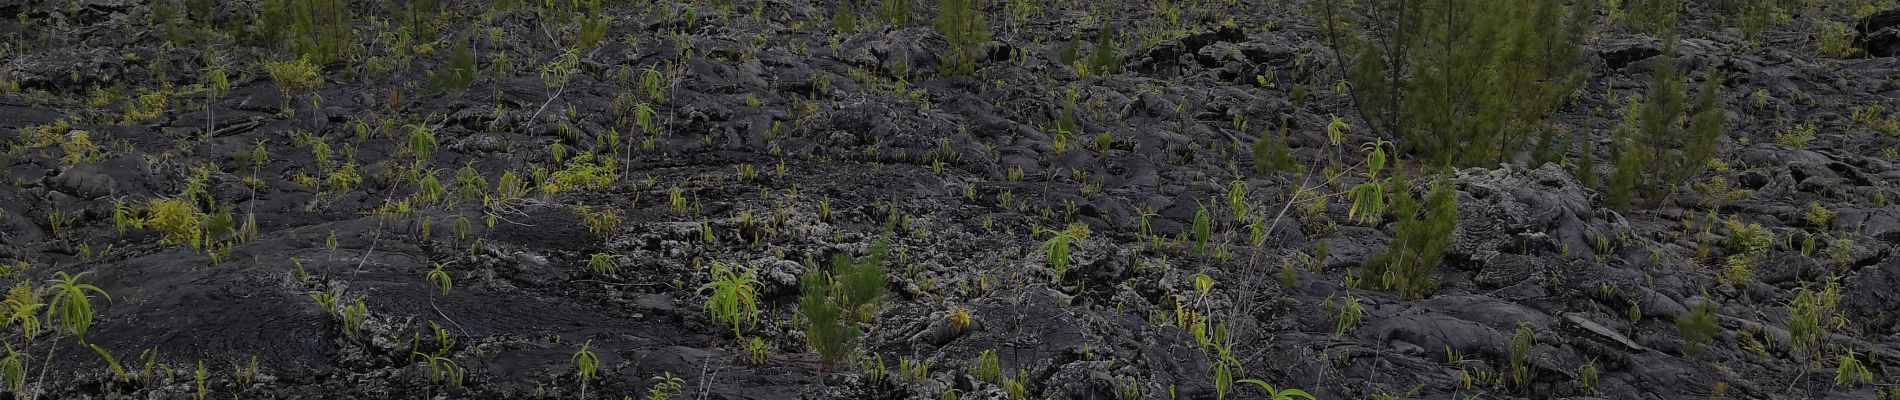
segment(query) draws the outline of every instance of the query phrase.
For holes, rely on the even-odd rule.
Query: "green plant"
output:
[[[286,109],[291,103],[290,94],[297,89],[311,90],[323,85],[323,78],[319,75],[317,67],[312,62],[309,56],[305,56],[287,61],[275,61],[265,63],[264,68],[267,74],[279,85],[280,93],[284,98]]]
[[[1850,349],[1839,355],[1835,380],[1836,386],[1856,386],[1868,384],[1874,380],[1871,371],[1856,357],[1858,353]]]
[[[1299,389],[1291,388],[1278,388],[1264,381],[1256,379],[1242,379],[1235,382],[1239,383],[1255,385],[1267,393],[1267,400],[1292,400],[1302,398],[1309,400],[1318,400],[1314,396],[1307,392]]]
[[[357,337],[368,317],[368,312],[366,302],[366,296],[359,295],[353,304],[343,308],[339,315],[341,319],[343,332],[349,337]]]
[[[876,311],[876,303],[882,299],[887,290],[887,279],[884,265],[889,253],[892,225],[887,225],[884,234],[873,243],[867,256],[855,259],[842,254],[834,255],[831,275],[835,280],[833,284],[837,286],[834,290],[837,301],[849,315],[854,316],[858,321],[869,322]]]
[[[843,0],[839,2],[832,19],[833,26],[837,33],[844,34],[851,34],[856,33],[858,19],[854,4],[851,0]]]
[[[0,360],[0,382],[13,393],[22,393],[27,375],[25,365],[25,360],[27,356],[15,350],[10,343],[6,345],[7,354],[5,358]]]
[[[1535,342],[1533,327],[1527,321],[1519,321],[1516,329],[1511,340],[1510,353],[1508,362],[1513,384],[1520,388],[1527,388],[1530,382],[1529,371],[1529,353]]]
[[[1770,233],[1758,223],[1743,224],[1739,219],[1726,220],[1726,226],[1730,232],[1727,242],[1728,257],[1722,278],[1724,283],[1738,287],[1753,282],[1753,270],[1767,255],[1773,243]]]
[[[933,22],[933,28],[949,42],[950,47],[940,54],[943,65],[942,73],[946,75],[963,75],[973,73],[979,61],[988,54],[985,45],[990,39],[990,32],[984,17],[983,4],[985,0],[944,0],[937,3],[937,15]]]
[[[1587,390],[1593,390],[1600,379],[1600,372],[1595,362],[1594,358],[1579,366],[1577,373],[1579,386]]]
[[[405,152],[414,156],[420,161],[426,161],[431,154],[437,143],[437,139],[432,129],[425,125],[419,124],[409,124],[404,126],[409,132],[404,149]]]
[[[601,361],[597,355],[591,350],[591,340],[589,338],[571,358],[571,362],[575,365],[577,376],[582,381],[581,392],[581,398],[585,398],[586,389],[588,381],[596,378],[600,375]]]
[[[88,292],[98,293],[101,297],[110,301],[109,295],[103,290],[96,286],[78,281],[90,272],[85,272],[75,275],[70,275],[63,271],[57,271],[49,282],[54,296],[47,311],[47,319],[58,318],[62,327],[74,335],[83,343],[85,334],[93,322],[94,314]]]
[[[1263,131],[1262,136],[1256,139],[1252,148],[1255,171],[1258,174],[1264,174],[1280,171],[1291,171],[1298,168],[1298,161],[1292,156],[1286,135],[1286,129],[1283,124],[1277,135],[1270,131]]]
[[[654,385],[649,388],[648,393],[644,400],[668,400],[673,398],[680,393],[685,382],[684,380],[675,376],[669,372],[663,372],[663,374],[652,378]]]
[[[1353,200],[1348,216],[1362,223],[1372,224],[1382,220],[1387,203],[1385,199],[1385,181],[1378,176],[1385,167],[1387,156],[1385,149],[1393,146],[1389,141],[1380,141],[1367,143],[1361,147],[1367,154],[1364,175],[1366,181],[1355,186],[1350,189]]]
[[[123,383],[131,383],[133,378],[124,368],[108,351],[96,344],[90,344],[89,347],[103,359],[118,380]]]
[[[730,323],[735,336],[741,336],[742,324],[749,322],[756,323],[759,311],[756,300],[757,290],[757,281],[754,277],[754,271],[750,269],[740,272],[720,262],[714,262],[710,271],[712,281],[701,287],[701,291],[711,291],[705,306],[713,321],[720,323]]]
[[[614,276],[619,267],[617,260],[619,256],[606,253],[595,253],[591,255],[587,264],[588,269],[592,271],[599,276],[608,277]]]
[[[442,356],[417,352],[412,355],[423,358],[427,366],[431,383],[441,383],[445,381],[451,386],[456,387],[462,386],[467,372],[451,359]]]
[[[4,310],[4,315],[6,324],[20,327],[26,340],[31,341],[41,332],[41,321],[37,313],[39,309],[45,306],[39,292],[34,289],[32,283],[27,281],[21,281],[9,290],[4,301],[0,301],[0,310]]]
[[[1211,214],[1205,204],[1201,204],[1197,210],[1191,228],[1196,252],[1202,254],[1206,254],[1209,241],[1211,237]]]
[[[1796,126],[1784,132],[1776,134],[1774,137],[1775,142],[1782,145],[1799,148],[1803,147],[1816,136],[1816,132],[1817,128],[1812,124],[1804,124],[1796,125]]]
[[[1216,399],[1224,399],[1226,395],[1232,391],[1235,381],[1235,377],[1245,374],[1243,364],[1233,355],[1231,343],[1223,345],[1214,345],[1217,352],[1210,366],[1210,379],[1214,384],[1216,391]]]
[[[1393,290],[1407,297],[1420,298],[1436,290],[1436,272],[1451,244],[1451,234],[1457,224],[1457,201],[1453,185],[1441,178],[1436,182],[1422,205],[1406,189],[1388,194],[1389,208],[1397,218],[1394,240],[1388,249],[1367,259],[1359,276],[1378,288]],[[1393,182],[1394,188],[1409,188],[1409,184],[1400,179]]]
[[[847,358],[859,334],[856,326],[850,324],[843,319],[844,309],[834,301],[832,294],[835,290],[829,273],[814,269],[800,278],[801,293],[800,302],[800,311],[807,323],[806,334],[810,346],[819,352],[824,365],[828,368]]]
[[[195,400],[205,400],[208,396],[209,392],[207,383],[208,377],[208,370],[204,362],[200,360],[194,373],[194,379],[196,390],[194,397]]]
[[[1718,327],[1716,319],[1716,307],[1712,301],[1706,300],[1696,305],[1690,313],[1677,318],[1676,324],[1684,339],[1684,354],[1691,357],[1699,356],[1714,337]]]
[[[1358,326],[1362,322],[1365,312],[1361,303],[1361,298],[1351,295],[1347,295],[1335,319],[1335,337],[1342,336],[1347,332]]]
[[[1805,220],[1812,226],[1816,228],[1823,229],[1829,228],[1829,224],[1838,213],[1816,203],[1811,202],[1808,206],[1805,216]]]
[[[978,357],[970,368],[970,374],[979,381],[997,383],[1002,376],[1001,371],[1000,359],[992,348],[980,351]]]
[[[431,271],[426,274],[425,278],[429,281],[436,284],[440,289],[443,295],[449,294],[452,288],[452,278],[444,269],[449,263],[435,263]]]
[[[746,342],[745,349],[748,356],[748,361],[753,365],[762,365],[765,361],[771,350],[771,346],[759,337],[752,337]]]
[[[1834,315],[1838,302],[1840,290],[1838,281],[1830,279],[1821,291],[1817,292],[1805,287],[1797,289],[1788,306],[1790,314],[1789,333],[1790,345],[1797,354],[1813,356],[1819,353],[1822,342],[1832,327],[1845,324]]]
[[[1044,242],[1042,248],[1058,280],[1063,279],[1070,264],[1071,246],[1076,242],[1090,235],[1090,230],[1086,225],[1078,223],[1069,225],[1065,230],[1047,230],[1052,236]]]
[[[476,64],[476,57],[471,45],[472,38],[462,37],[455,45],[441,67],[442,71],[433,71],[428,73],[428,82],[424,85],[426,92],[439,93],[467,90],[480,74]]]

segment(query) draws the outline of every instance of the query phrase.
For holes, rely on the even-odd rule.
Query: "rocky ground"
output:
[[[1900,59],[1892,56],[1900,13],[1870,17],[1862,56],[1836,58],[1814,48],[1813,20],[1856,21],[1817,10],[1773,26],[1754,44],[1714,20],[1710,2],[1685,1],[1678,58],[1663,58],[1659,40],[1604,22],[1585,46],[1589,82],[1553,118],[1570,135],[1593,133],[1559,163],[1529,169],[1524,162],[1446,172],[1457,191],[1458,219],[1436,292],[1417,300],[1347,285],[1365,258],[1391,242],[1391,223],[1353,221],[1343,194],[1354,178],[1328,182],[1319,170],[1377,137],[1332,82],[1333,59],[1299,1],[1050,3],[1017,19],[1016,1],[990,6],[991,50],[972,77],[937,73],[948,42],[929,26],[930,3],[899,27],[865,18],[857,33],[835,32],[833,1],[608,2],[604,40],[576,52],[566,80],[558,67],[578,28],[537,10],[443,1],[435,40],[397,44],[390,19],[356,20],[357,60],[319,65],[320,86],[285,90],[263,67],[286,56],[243,40],[259,4],[242,0],[212,7],[205,29],[154,22],[155,5],[128,0],[22,0],[0,6],[0,70],[1,261],[9,295],[4,389],[16,398],[665,398],[1216,398],[1215,365],[1238,360],[1233,374],[1334,399],[1389,398],[1872,398],[1896,391],[1900,298],[1900,137],[1878,125],[1900,97]],[[1616,211],[1580,179],[1582,148],[1605,156],[1622,98],[1642,94],[1655,63],[1681,64],[1695,87],[1710,70],[1724,70],[1728,130],[1720,141],[1718,176],[1745,196],[1683,188],[1661,206]],[[798,278],[836,254],[865,255],[890,220],[889,295],[875,308],[852,361],[828,366],[810,349],[798,310]],[[705,310],[714,263],[753,271],[761,315],[737,336]],[[62,271],[100,288],[83,342],[58,317],[18,306],[24,298],[57,303],[50,279]],[[1774,243],[1749,280],[1725,283],[1732,219],[1764,226]],[[1088,52],[1103,25],[1141,34],[1114,52],[1125,72],[1090,74],[1059,61],[1070,42]],[[167,236],[157,221],[128,227],[123,217],[151,216],[155,198],[211,213],[200,247]],[[1793,303],[1803,287],[1837,300],[1815,352],[1792,344]],[[1263,127],[1284,125],[1300,171],[1257,173],[1251,148]],[[468,39],[479,71],[465,90],[432,90],[459,37]],[[1086,224],[1065,274],[1050,268],[1047,229]],[[1704,351],[1691,350],[1677,321],[1712,304],[1718,328]],[[1197,251],[1191,228],[1199,211],[1210,210],[1211,245]],[[599,357],[598,377],[583,380],[575,355],[584,348]],[[1867,368],[1867,383],[1836,380],[1848,359]],[[1814,138],[1796,147],[1775,138],[1806,123]],[[1424,169],[1402,156],[1398,169],[1427,190]],[[355,1],[362,15],[398,15],[387,4]],[[1078,135],[1054,134],[1064,109],[1072,109]],[[1340,146],[1326,136],[1334,115],[1350,125]],[[995,355],[1001,375],[979,379],[983,352]],[[1226,396],[1260,399],[1266,393],[1244,384]],[[431,132],[432,151],[416,151],[415,130]],[[443,194],[419,184],[434,170]],[[228,74],[228,91],[217,90],[212,71]],[[1351,303],[1364,315],[1342,323]],[[465,169],[481,184],[464,191]]]

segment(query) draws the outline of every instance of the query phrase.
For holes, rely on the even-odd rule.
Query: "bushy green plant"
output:
[[[801,294],[799,308],[807,324],[806,335],[809,346],[819,352],[824,366],[828,369],[849,358],[851,352],[859,335],[858,328],[845,319],[843,307],[834,301],[833,294],[836,290],[829,273],[815,269],[800,278]]]
[[[1283,171],[1291,171],[1298,168],[1298,161],[1293,157],[1285,133],[1284,125],[1277,135],[1270,130],[1262,132],[1262,136],[1256,140],[1252,148],[1255,172],[1261,174]]]
[[[1782,145],[1799,148],[1803,147],[1816,136],[1816,132],[1817,128],[1812,124],[1800,124],[1784,132],[1776,134],[1774,138],[1775,142]]]
[[[437,93],[460,91],[469,88],[480,74],[476,64],[476,57],[472,49],[470,37],[463,37],[453,48],[439,71],[430,72],[425,87],[427,91]]]
[[[832,24],[835,31],[841,34],[854,34],[857,30],[858,18],[856,8],[853,1],[849,0],[840,0],[836,9],[832,17]]]
[[[352,39],[356,7],[351,7],[346,0],[264,0],[258,19],[258,32],[266,45],[281,46],[300,56],[319,64],[342,60],[348,56],[356,42]]]
[[[1868,384],[1874,380],[1871,372],[1858,358],[1858,353],[1850,349],[1839,356],[1835,381],[1836,386],[1856,386]]]
[[[834,256],[831,275],[836,279],[838,303],[858,321],[869,322],[875,313],[876,304],[882,300],[888,289],[885,262],[888,257],[890,245],[889,232],[888,228],[883,237],[873,243],[869,255],[855,259],[841,254]]]
[[[1723,281],[1732,286],[1740,287],[1753,281],[1753,270],[1768,254],[1774,242],[1768,231],[1758,223],[1743,224],[1739,219],[1731,219],[1725,222],[1730,233],[1726,242],[1728,254],[1724,270]]]
[[[290,96],[293,91],[299,89],[309,90],[322,86],[323,80],[316,67],[308,56],[284,61],[276,61],[264,63],[265,72],[279,85],[280,93],[284,98],[287,108],[290,103]]]
[[[941,72],[946,75],[966,75],[974,72],[980,60],[987,56],[985,45],[990,39],[990,32],[984,16],[984,0],[944,0],[937,3],[937,15],[933,23],[934,29],[949,42],[950,47],[940,54],[940,59],[943,65]]]
[[[0,301],[0,311],[4,311],[5,324],[20,327],[25,339],[29,341],[34,340],[41,331],[41,320],[37,312],[46,305],[42,300],[41,294],[34,288],[32,282],[22,281],[10,289],[4,301]]]
[[[1070,264],[1071,246],[1076,242],[1091,234],[1089,228],[1083,224],[1071,224],[1068,228],[1061,230],[1052,230],[1046,231],[1052,235],[1042,246],[1046,256],[1058,280],[1064,276]]]
[[[1451,244],[1452,234],[1457,222],[1457,199],[1453,185],[1440,178],[1422,203],[1413,197],[1407,189],[1389,193],[1390,209],[1397,218],[1394,239],[1387,250],[1369,257],[1363,266],[1361,276],[1365,283],[1380,289],[1394,290],[1407,297],[1420,298],[1436,290],[1436,272]],[[1393,188],[1408,188],[1409,184],[1402,179],[1393,181]]]
[[[1359,297],[1351,295],[1347,295],[1344,300],[1335,319],[1335,328],[1334,337],[1342,336],[1362,323],[1365,313],[1363,306]]]
[[[1714,337],[1718,327],[1716,319],[1716,307],[1711,300],[1704,300],[1695,306],[1690,313],[1677,318],[1676,324],[1684,339],[1684,352],[1686,356],[1693,357],[1701,355],[1709,343]]]
[[[1838,281],[1830,279],[1821,291],[1814,291],[1806,287],[1798,288],[1788,306],[1790,316],[1789,331],[1790,343],[1795,353],[1810,357],[1818,354],[1822,341],[1831,329],[1846,324],[1834,313],[1838,305],[1840,289]]]
[[[1805,220],[1812,226],[1816,228],[1823,229],[1829,228],[1829,224],[1838,213],[1816,203],[1811,202],[1808,206],[1805,216]]]
[[[754,277],[754,271],[750,269],[741,271],[716,261],[712,266],[710,272],[712,280],[700,289],[712,292],[706,301],[705,307],[714,322],[721,323],[730,323],[735,337],[741,336],[742,325],[746,323],[756,323],[759,311],[756,299],[757,293],[757,281]]]

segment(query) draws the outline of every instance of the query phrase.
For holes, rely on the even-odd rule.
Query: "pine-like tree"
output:
[[[990,33],[983,12],[983,0],[944,0],[938,4],[937,16],[933,22],[933,28],[949,42],[950,46],[940,57],[943,65],[942,72],[947,75],[961,75],[974,73],[977,64],[986,54],[985,44],[990,40]]]

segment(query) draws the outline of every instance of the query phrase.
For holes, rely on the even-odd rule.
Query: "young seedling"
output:
[[[450,275],[444,271],[445,267],[450,263],[435,263],[433,269],[426,274],[426,279],[436,284],[440,288],[443,295],[449,294],[452,288],[452,279]]]
[[[1061,280],[1070,265],[1071,246],[1076,242],[1086,237],[1091,233],[1087,225],[1077,223],[1069,225],[1066,229],[1044,231],[1053,235],[1042,246],[1046,256],[1055,272],[1056,278]]]
[[[758,282],[754,277],[754,271],[750,269],[740,272],[722,263],[715,262],[711,268],[712,281],[702,286],[701,291],[712,291],[705,306],[713,321],[730,324],[735,337],[741,336],[742,325],[746,323],[756,323],[759,311],[756,299]]]
[[[583,343],[585,344],[572,356],[572,361],[576,368],[577,375],[582,383],[580,395],[584,400],[588,381],[598,377],[600,370],[600,365],[601,361],[595,353],[591,351],[591,339]]]
[[[62,326],[84,343],[86,330],[93,324],[94,315],[90,298],[86,292],[93,292],[110,301],[109,295],[97,286],[77,282],[88,273],[81,273],[77,275],[69,275],[63,271],[56,272],[51,282],[55,298],[49,303],[53,306],[47,310],[48,319],[57,316]]]

